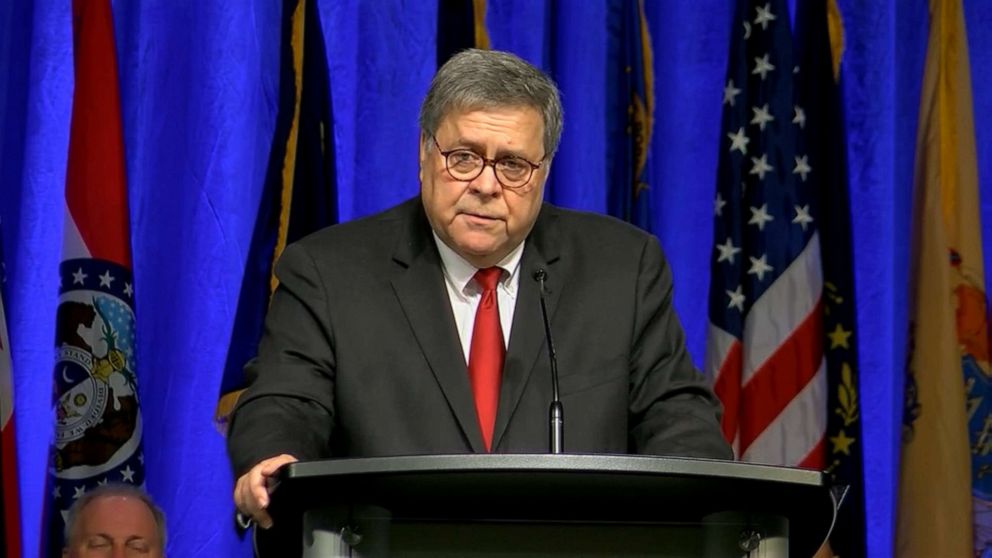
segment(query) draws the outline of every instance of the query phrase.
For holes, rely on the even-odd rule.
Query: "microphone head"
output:
[[[547,288],[546,283],[548,276],[544,268],[540,268],[533,272],[532,278],[539,284],[542,308],[544,304],[544,297],[550,293],[550,289]]]

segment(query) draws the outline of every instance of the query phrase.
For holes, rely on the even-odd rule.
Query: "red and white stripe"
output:
[[[827,420],[827,383],[822,331],[823,287],[818,234],[813,236],[802,252],[751,307],[745,319],[742,340],[710,323],[706,361],[707,371],[714,380],[714,387],[725,408],[722,425],[725,438],[733,443],[736,456],[745,461],[815,468],[824,466],[824,442]]]
[[[94,1],[74,0],[75,80],[66,177],[65,200],[66,216],[63,237],[63,260],[75,258],[97,258],[117,263],[127,268],[131,268],[129,222],[125,172],[123,137],[113,21],[110,2],[106,0]]]
[[[0,516],[2,520],[2,544],[0,548],[5,556],[20,556],[19,491],[17,481],[16,448],[14,431],[13,398],[13,380],[5,315],[2,300],[0,300],[0,461],[0,471],[2,475],[0,482],[2,497]]]

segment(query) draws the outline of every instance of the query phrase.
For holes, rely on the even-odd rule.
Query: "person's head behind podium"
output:
[[[434,77],[420,111],[420,168],[421,196],[427,216],[434,231],[443,242],[475,267],[482,268],[493,266],[520,244],[530,232],[541,208],[544,186],[562,131],[562,110],[558,91],[553,81],[532,65],[510,53],[470,49],[457,54],[442,66]]]
[[[164,556],[166,529],[164,514],[144,491],[132,485],[122,484],[106,484],[85,493],[71,507],[66,518],[65,539],[66,543],[62,553],[63,558],[90,558],[146,556],[156,558]]]

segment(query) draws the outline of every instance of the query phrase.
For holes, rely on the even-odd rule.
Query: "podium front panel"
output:
[[[273,496],[273,514],[330,509],[377,509],[389,512],[388,527],[381,527],[378,535],[387,537],[391,555],[446,555],[443,547],[459,548],[456,542],[470,542],[475,555],[500,555],[511,541],[524,557],[533,544],[553,542],[538,552],[542,555],[597,556],[616,555],[716,555],[704,545],[715,540],[713,517],[757,517],[781,519],[790,555],[811,556],[826,537],[833,520],[836,505],[822,472],[710,460],[604,455],[459,455],[455,456],[413,456],[296,462],[284,468]],[[740,532],[748,525],[742,524],[727,532]],[[462,547],[449,555],[466,555]],[[677,537],[682,547],[671,546]]]

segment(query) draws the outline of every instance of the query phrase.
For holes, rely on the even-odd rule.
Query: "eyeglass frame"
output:
[[[541,159],[538,163],[534,163],[523,157],[512,155],[495,159],[487,158],[471,149],[465,148],[458,148],[446,151],[442,149],[434,134],[430,135],[435,146],[444,159],[446,172],[454,180],[461,182],[470,182],[478,178],[484,171],[487,166],[492,166],[494,176],[501,187],[507,189],[515,191],[522,191],[530,182],[533,177],[534,172],[540,169],[546,161],[546,157]],[[451,172],[448,157],[452,154],[461,151],[469,152],[479,157],[482,161],[478,174],[470,178],[458,178]],[[511,186],[504,184],[499,175],[496,169],[496,164],[507,159],[511,159],[523,161],[529,165],[531,170],[526,180],[519,185]]]

